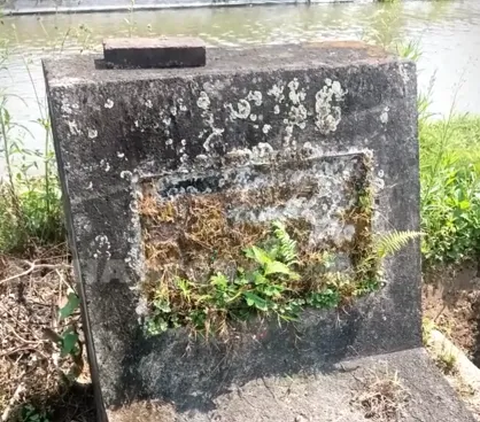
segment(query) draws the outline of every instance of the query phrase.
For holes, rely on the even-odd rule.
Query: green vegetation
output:
[[[446,120],[423,122],[420,128],[420,152],[422,195],[422,229],[426,234],[423,244],[423,252],[426,263],[430,265],[441,263],[460,263],[466,259],[478,256],[480,249],[480,116],[452,116]]]
[[[288,321],[296,319],[302,309],[307,307],[317,309],[332,308],[378,289],[381,284],[381,259],[399,250],[419,233],[393,231],[380,237],[367,249],[368,255],[363,255],[352,273],[335,270],[335,250],[300,251],[297,240],[292,239],[284,222],[274,221],[269,234],[263,239],[262,246],[250,245],[243,250],[242,266],[235,267],[232,276],[220,271],[210,275],[206,283],[183,278],[175,271],[170,278],[167,273],[173,269],[168,264],[163,266],[159,281],[154,283],[151,304],[151,313],[146,322],[146,332],[152,336],[171,328],[186,326],[198,332],[226,335],[232,322],[245,320],[254,315],[277,315],[279,319]],[[305,243],[305,236],[301,239]]]
[[[6,174],[0,185],[0,252],[5,253],[33,254],[39,246],[54,245],[64,241],[65,233],[58,181],[55,170],[54,156],[50,146],[50,129],[47,117],[38,120],[45,133],[45,151],[29,150],[23,146],[23,137],[27,130],[14,121],[8,110],[8,95],[0,92],[0,127],[1,157],[4,161]],[[43,172],[42,176],[32,176],[32,169]]]

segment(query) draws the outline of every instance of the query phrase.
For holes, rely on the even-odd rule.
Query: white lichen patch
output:
[[[307,97],[304,89],[300,88],[300,84],[297,78],[295,78],[287,84],[288,90],[288,96],[289,104],[287,105],[288,109],[288,118],[283,119],[285,134],[283,138],[284,143],[284,147],[293,147],[296,143],[293,138],[294,130],[295,126],[301,130],[306,128],[306,121],[308,114],[307,110],[303,103]],[[275,108],[273,113],[277,114]]]
[[[69,128],[70,134],[74,135],[78,135],[81,133],[78,127],[76,122],[74,121],[68,121],[67,124]]]
[[[153,106],[152,102],[149,98],[145,103],[145,105],[146,107],[151,109]]]
[[[267,124],[266,124],[262,127],[262,131],[264,134],[268,134],[272,127],[271,125]]]
[[[98,134],[98,131],[95,129],[88,128],[87,131],[87,135],[89,139],[93,139],[97,138]]]
[[[380,116],[380,120],[382,124],[387,124],[389,119],[389,113],[390,109],[387,105],[382,112]]]
[[[273,113],[277,115],[280,114],[280,108],[278,104],[277,103],[274,107],[273,111],[275,112]]]
[[[341,112],[341,108],[339,104],[343,101],[347,91],[342,89],[340,82],[330,80],[332,79],[327,78],[324,85],[321,90],[316,93],[315,98],[315,108],[316,118],[315,122],[316,126],[321,133],[325,135],[334,132],[337,128],[342,116]]]
[[[122,179],[131,180],[133,175],[131,171],[121,171],[120,176]]]
[[[288,97],[289,95],[289,100],[295,105],[299,105],[301,102],[305,100],[306,96],[304,89],[299,90],[300,85],[297,78],[294,78],[293,80],[288,83],[289,92]]]
[[[108,161],[104,159],[101,159],[100,162],[100,167],[106,172],[108,172],[110,169],[110,165]]]
[[[215,138],[220,138],[220,140],[222,139],[222,135],[226,129],[222,129],[213,127],[212,132],[207,138],[203,145],[203,149],[204,148],[206,152],[210,152],[213,146],[213,141],[214,143]]]
[[[96,259],[102,256],[106,256],[108,260],[109,259],[111,255],[110,251],[111,245],[109,240],[107,236],[102,234],[103,235],[97,235],[95,238],[94,242],[94,246],[92,249],[96,251],[92,256]]]
[[[201,91],[200,94],[199,98],[197,100],[197,105],[200,109],[205,110],[205,111],[209,109],[210,105],[210,100],[207,93],[205,91]]]
[[[254,106],[261,106],[262,104],[262,93],[259,91],[249,91],[249,92],[246,98],[247,101],[254,101],[252,102],[256,105]]]
[[[251,112],[251,106],[249,102],[245,99],[240,99],[237,104],[236,107],[237,108],[233,107],[231,103],[226,104],[226,108],[230,111],[230,117],[232,120],[239,119],[244,120],[248,118]]]
[[[274,84],[271,89],[267,90],[267,95],[273,97],[276,103],[281,103],[283,102],[285,98],[284,92],[285,86],[281,83],[279,84]]]
[[[104,105],[104,108],[109,109],[110,109],[114,106],[114,102],[110,99],[107,99]]]

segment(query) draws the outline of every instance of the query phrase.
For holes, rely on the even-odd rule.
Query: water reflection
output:
[[[5,17],[0,28],[0,39],[7,40],[9,49],[7,68],[0,71],[0,86],[26,100],[27,107],[17,98],[10,99],[11,114],[27,126],[35,135],[39,134],[38,126],[28,122],[40,117],[33,83],[36,87],[42,109],[44,105],[44,89],[40,58],[44,56],[75,53],[99,49],[102,38],[110,36],[198,35],[211,45],[226,45],[237,46],[308,41],[337,38],[344,39],[367,39],[385,46],[404,40],[418,40],[423,55],[419,64],[419,84],[422,90],[427,88],[433,75],[437,70],[432,111],[439,113],[448,113],[455,93],[457,94],[457,110],[462,111],[480,112],[480,85],[477,81],[477,69],[480,57],[480,3],[476,0],[459,1],[419,1],[384,4],[321,4],[309,6],[267,6],[179,10],[139,11],[132,13],[103,13],[93,14]],[[29,140],[30,145],[35,145],[34,140]]]

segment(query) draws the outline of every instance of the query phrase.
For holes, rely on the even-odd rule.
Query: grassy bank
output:
[[[420,122],[420,159],[422,192],[421,203],[422,228],[425,234],[422,252],[426,266],[433,266],[441,263],[458,264],[467,259],[477,257],[480,251],[480,116],[470,116],[455,116],[440,121]]]

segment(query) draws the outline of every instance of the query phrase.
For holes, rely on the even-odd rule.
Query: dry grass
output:
[[[387,367],[383,372],[372,372],[365,380],[360,380],[360,387],[357,394],[354,398],[353,403],[362,408],[365,418],[375,421],[388,422],[399,421],[402,415],[402,411],[408,402],[410,395],[399,380],[397,372],[390,372]]]
[[[91,420],[91,411],[88,378],[88,365],[82,365],[83,359],[74,361],[69,357],[61,358],[59,348],[54,340],[69,324],[81,332],[81,325],[78,313],[62,322],[58,317],[58,310],[65,302],[67,295],[73,284],[72,272],[65,245],[46,251],[39,251],[34,262],[6,256],[0,257],[0,394],[0,421],[30,422],[25,416],[25,409],[29,408],[44,416],[43,421],[57,420],[62,421],[84,421]],[[76,382],[72,381],[72,374],[78,377]]]

